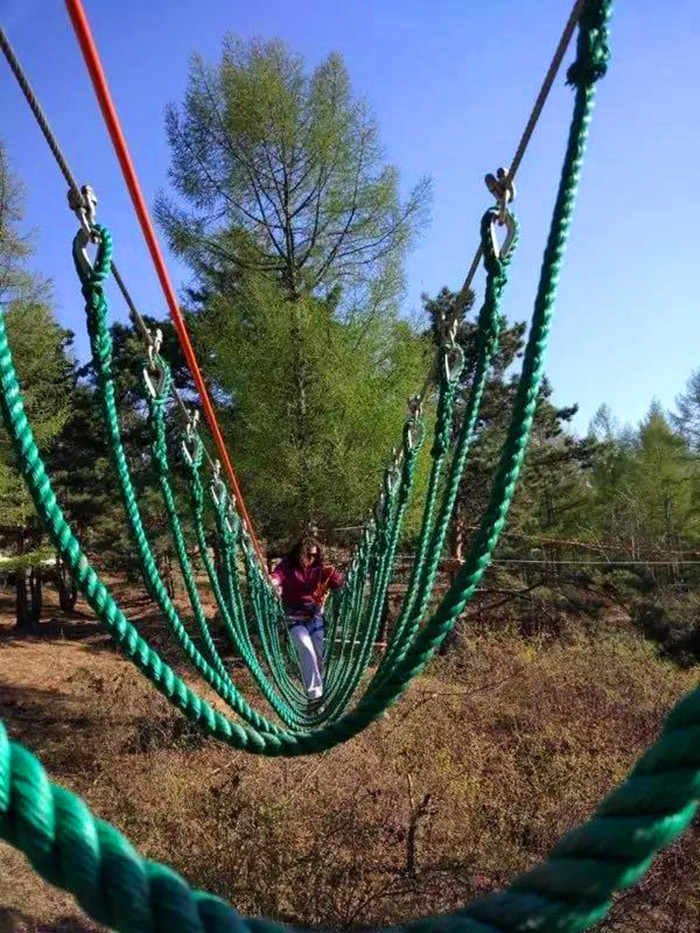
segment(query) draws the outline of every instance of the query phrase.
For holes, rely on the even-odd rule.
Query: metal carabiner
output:
[[[517,228],[512,214],[506,208],[502,222],[499,215],[493,217],[490,224],[490,235],[494,254],[497,259],[504,259],[507,255],[515,239]],[[498,239],[496,233],[496,224],[506,226],[506,236],[502,245],[499,245]]]
[[[210,485],[211,494],[214,502],[217,507],[221,506],[224,503],[226,494],[226,485],[216,473]]]
[[[155,333],[149,331],[149,340],[147,349],[149,364],[152,369],[155,370],[159,369],[156,359],[160,353],[163,341],[163,333],[160,328],[156,328]]]
[[[499,219],[501,224],[506,222],[505,213],[506,215],[507,205],[513,201],[516,195],[515,184],[504,167],[498,167],[495,177],[491,172],[485,176],[485,182],[488,189],[493,195],[497,202],[499,210]]]
[[[185,436],[182,442],[182,450],[184,458],[189,466],[194,466],[194,452],[189,449],[188,445],[191,444],[196,452],[197,436],[197,427],[199,419],[199,410],[195,409],[189,415],[185,430]]]
[[[448,347],[443,358],[445,374],[447,381],[451,383],[458,378],[461,373],[464,366],[465,359],[465,355],[461,346],[455,342],[452,346]]]
[[[189,416],[185,430],[186,437],[188,441],[192,442],[195,440],[195,436],[198,425],[200,414],[199,409],[194,409],[189,415]]]
[[[85,229],[81,226],[78,231],[74,240],[74,245],[77,249],[74,254],[83,274],[87,279],[93,271],[94,266],[87,252],[87,246],[96,244],[97,240],[95,231]]]
[[[155,399],[161,398],[166,380],[166,372],[165,368],[149,364],[149,367],[144,367],[143,372],[143,378],[149,393]],[[152,378],[152,374],[158,375],[154,386]]]

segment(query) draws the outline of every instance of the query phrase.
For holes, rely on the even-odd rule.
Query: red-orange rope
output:
[[[249,531],[255,548],[262,561],[263,555],[243,499],[232,461],[226,448],[213,405],[210,398],[193,349],[182,312],[180,308],[150,216],[109,89],[106,77],[84,8],[81,0],[65,0],[68,11],[85,60],[88,71],[144,236],[160,282],[181,347],[198,391],[207,421],[223,464],[237,499],[237,505]]]

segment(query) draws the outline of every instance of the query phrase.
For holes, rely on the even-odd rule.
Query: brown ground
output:
[[[123,661],[81,606],[69,619],[57,611],[50,591],[41,637],[20,638],[13,636],[9,594],[0,605],[0,713],[14,737],[39,754],[53,779],[80,793],[98,815],[118,825],[146,856],[171,863],[194,883],[229,898],[242,912],[342,929],[363,923],[396,923],[421,914],[456,908],[474,895],[492,889],[544,855],[559,835],[587,816],[598,799],[620,779],[641,749],[653,739],[665,711],[697,678],[656,659],[651,648],[623,626],[610,623],[600,633],[547,643],[510,636],[483,635],[461,643],[446,659],[437,661],[387,717],[354,741],[318,758],[268,760],[238,753],[193,733],[129,662]],[[697,826],[656,863],[646,881],[619,901],[606,932],[699,933],[700,924],[700,830]],[[72,899],[39,881],[20,854],[0,843],[0,930],[84,931],[96,928],[79,913]],[[147,617],[148,604],[125,587],[118,587],[126,612],[156,643],[170,644],[157,619]],[[411,827],[417,823],[415,865],[409,866]],[[242,672],[237,679],[251,692]]]

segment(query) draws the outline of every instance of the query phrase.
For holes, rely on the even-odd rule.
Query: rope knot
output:
[[[567,83],[580,88],[590,86],[606,74],[610,55],[608,25],[612,10],[612,0],[588,0],[584,7],[580,22],[577,43],[577,58],[567,71]]]

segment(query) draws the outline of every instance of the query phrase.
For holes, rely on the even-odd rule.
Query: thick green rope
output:
[[[229,507],[227,490],[223,482],[218,479],[219,487],[214,501],[218,545],[221,556],[223,582],[222,587],[235,629],[245,648],[245,658],[251,655],[257,665],[257,655],[247,621],[247,615],[238,572],[238,541],[241,525],[238,515]],[[278,639],[274,638],[281,616],[281,608],[276,604],[263,606],[264,598],[261,593],[251,599],[258,626],[258,633],[264,659],[281,694],[287,703],[296,704],[297,710],[305,700],[300,690],[295,690],[285,669]],[[256,585],[249,563],[245,566],[251,577],[248,581],[249,588]]]
[[[193,523],[200,556],[205,568],[219,610],[222,616],[228,635],[245,661],[259,688],[277,714],[287,724],[297,728],[299,724],[297,713],[282,699],[275,693],[274,689],[263,673],[254,655],[248,651],[245,641],[240,636],[229,611],[214,564],[209,554],[204,526],[204,489],[200,472],[203,454],[202,440],[195,436],[195,447],[189,462],[190,486]]]
[[[433,591],[445,541],[475,430],[491,362],[497,350],[502,322],[500,308],[503,292],[507,283],[507,270],[518,242],[518,221],[511,215],[515,233],[509,251],[504,257],[496,253],[491,232],[498,215],[497,209],[489,209],[482,217],[480,231],[486,276],[484,301],[478,317],[476,357],[469,396],[452,459],[439,512],[434,524],[423,529],[427,543],[424,547],[423,561],[414,567],[416,597],[404,603],[397,627],[401,633],[401,639],[394,643],[386,653],[377,672],[377,678],[389,676],[413,642]],[[436,428],[436,447],[439,442]]]
[[[424,435],[421,425],[412,417],[404,424],[403,449],[403,461],[399,480],[390,479],[390,470],[385,483],[385,511],[393,516],[385,534],[380,537],[383,552],[379,561],[368,613],[364,623],[364,632],[359,642],[359,649],[354,654],[354,661],[347,666],[342,677],[336,682],[332,679],[327,690],[326,715],[333,715],[337,709],[344,708],[360,681],[371,661],[373,648],[381,622],[396,554],[411,492],[415,479],[417,462]],[[352,659],[358,624],[351,629],[350,657]],[[395,505],[391,502],[395,496]],[[418,426],[418,434],[414,433]]]
[[[148,396],[152,459],[169,522],[171,534],[192,610],[213,669],[226,686],[226,695],[222,698],[227,702],[229,696],[235,696],[237,691],[219,654],[211,634],[202,604],[190,560],[169,478],[170,470],[165,419],[165,410],[171,391],[171,376],[169,367],[164,360],[158,359],[157,366],[160,371],[159,388]],[[246,656],[246,662],[260,688],[275,710],[287,725],[297,727],[299,722],[286,720],[290,710],[281,704],[276,706],[276,698],[257,665],[254,657]],[[279,728],[249,708],[242,713],[248,722],[264,731],[277,732]],[[226,609],[220,606],[228,632],[233,628]],[[205,547],[203,557],[207,571],[212,575],[211,561]],[[244,655],[244,647],[235,633],[237,649]],[[203,538],[203,531],[196,526],[197,539]],[[141,569],[146,577],[150,581],[149,567]],[[214,586],[215,597],[219,603],[221,594]]]

